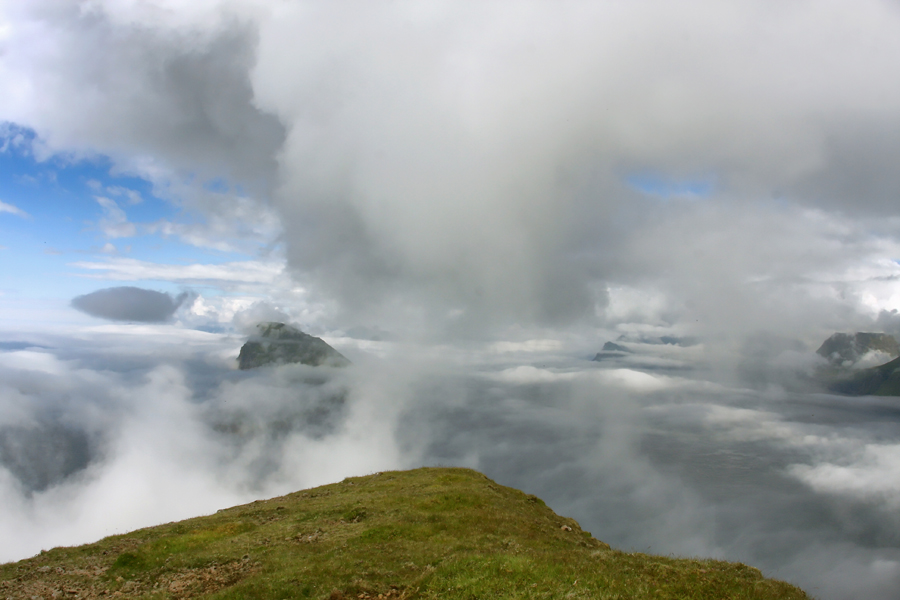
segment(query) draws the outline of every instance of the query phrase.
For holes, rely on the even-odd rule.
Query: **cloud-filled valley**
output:
[[[693,370],[668,366],[639,369],[617,361],[594,362],[534,344],[515,350],[491,344],[457,354],[383,343],[381,359],[344,337],[342,349],[356,364],[345,369],[291,365],[238,372],[233,366],[241,337],[179,330],[173,327],[129,325],[81,334],[78,339],[44,336],[42,345],[0,352],[4,400],[0,442],[3,557],[7,560],[24,557],[50,546],[79,543],[145,525],[211,512],[222,507],[364,473],[423,465],[451,464],[474,467],[503,483],[540,495],[557,511],[573,516],[598,537],[620,548],[666,554],[716,556],[758,565],[767,575],[789,579],[822,598],[891,598],[900,578],[897,470],[896,452],[900,413],[893,399],[850,398],[819,393],[759,390],[709,381]],[[692,349],[668,344],[667,350],[677,355]]]
[[[42,550],[374,471],[438,464],[466,465],[539,496],[614,547],[745,561],[823,598],[894,598],[900,585],[900,406],[892,398],[837,396],[815,381],[826,361],[813,351],[834,331],[900,333],[900,179],[900,80],[900,6],[889,0],[832,1],[424,2],[6,0],[0,8],[0,320],[0,560],[15,560]],[[291,365],[245,371],[236,370],[237,351],[258,321],[286,321],[329,341],[354,364],[344,370]]]

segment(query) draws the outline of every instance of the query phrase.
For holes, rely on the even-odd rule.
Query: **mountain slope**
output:
[[[819,368],[815,376],[816,380],[830,391],[851,396],[876,395],[885,396],[900,396],[900,347],[894,337],[888,334],[858,332],[854,334],[836,333],[824,341],[816,352],[828,361],[828,365]],[[874,361],[876,365],[864,369],[862,360],[870,364]]]
[[[557,515],[537,498],[495,483],[475,471],[452,468],[425,468],[412,471],[380,473],[220,511],[214,515],[145,529],[79,547],[54,549],[27,560],[0,566],[0,598],[98,598],[102,597],[255,599],[313,598],[334,600],[376,598],[601,598],[806,599],[804,592],[783,582],[764,579],[758,570],[739,564],[710,560],[689,560],[617,552],[582,530],[575,521]]]
[[[900,347],[893,336],[885,333],[876,333],[858,332],[854,334],[836,333],[831,336],[817,349],[816,353],[825,358],[832,364],[836,366],[848,366],[858,361],[868,353],[875,352],[887,357],[887,360],[900,356]]]
[[[320,338],[309,335],[287,324],[274,322],[265,322],[257,325],[258,334],[250,338],[241,348],[238,359],[239,369],[244,370],[270,365],[297,363],[313,366],[327,366],[342,367],[350,365],[350,361]]]
[[[829,389],[836,392],[853,396],[871,395],[888,396],[900,396],[900,357],[875,367],[860,370],[843,379],[839,379],[832,383]]]

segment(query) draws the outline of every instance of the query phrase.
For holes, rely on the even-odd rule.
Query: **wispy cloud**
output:
[[[32,217],[29,214],[15,206],[4,202],[0,200],[0,213],[9,213],[27,219]]]
[[[133,205],[139,204],[144,201],[139,191],[119,186],[111,186],[107,188],[107,192],[112,195],[124,197],[127,203]]]
[[[70,266],[90,271],[82,276],[94,278],[123,281],[156,280],[188,284],[261,284],[270,285],[283,282],[285,275],[284,263],[277,261],[266,262],[256,260],[240,261],[218,264],[191,264],[187,265],[165,264],[126,258],[112,258],[107,261],[99,262],[84,261],[72,263]]]
[[[98,223],[98,227],[108,238],[114,238],[132,237],[136,235],[137,229],[134,223],[129,222],[125,212],[121,209],[115,201],[109,198],[97,195],[96,200],[104,210],[104,216]]]

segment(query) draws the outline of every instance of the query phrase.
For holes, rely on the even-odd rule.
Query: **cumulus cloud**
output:
[[[711,338],[738,337],[761,328],[817,338],[836,321],[868,318],[869,297],[843,289],[852,268],[894,257],[900,224],[891,211],[900,136],[900,85],[883,75],[896,67],[900,11],[892,2],[869,0],[853,8],[836,3],[672,2],[638,1],[625,5],[561,3],[414,4],[210,2],[174,9],[166,2],[64,4],[48,1],[7,3],[4,14],[10,26],[2,75],[13,91],[0,104],[2,117],[35,128],[43,152],[106,153],[118,168],[151,178],[157,194],[205,214],[206,226],[159,222],[154,229],[202,246],[234,250],[236,239],[283,241],[291,271],[320,301],[334,303],[345,321],[369,323],[403,335],[476,336],[523,324],[582,327],[621,318],[623,295],[608,312],[608,290],[631,289],[667,308],[656,312],[665,324],[692,325]],[[706,182],[690,195],[646,193],[635,176],[677,189],[686,182]],[[245,191],[222,194],[204,185],[217,177]]]
[[[217,177],[223,164],[229,164],[236,173],[254,181],[274,167],[272,152],[282,137],[278,122],[254,109],[246,72],[253,62],[253,28],[246,20],[227,12],[225,3],[207,3],[208,8],[194,19],[166,23],[165,14],[179,21],[185,11],[162,11],[151,4],[144,8],[158,18],[139,17],[140,5],[123,5],[112,1],[71,4],[48,1],[37,3],[11,2],[4,6],[4,20],[13,25],[4,43],[9,50],[2,74],[15,91],[4,97],[2,109],[5,120],[34,127],[42,136],[47,151],[105,152],[139,170],[141,160],[150,161],[144,170],[189,165],[211,169]],[[37,45],[19,43],[27,39],[42,39]],[[33,105],[34,94],[39,94],[45,102]]]
[[[815,326],[814,317],[797,321],[792,317],[854,311],[853,303],[816,291],[799,303],[791,300],[811,271],[882,255],[852,238],[835,244],[835,223],[891,214],[878,189],[892,189],[891,143],[878,138],[866,123],[878,123],[884,139],[892,140],[900,87],[877,74],[892,66],[900,15],[893,4],[872,1],[862,10],[796,2],[764,8],[755,3],[633,3],[621,6],[534,2],[510,11],[504,3],[416,9],[405,3],[371,6],[283,5],[276,18],[262,21],[253,82],[258,104],[277,115],[289,131],[281,158],[282,186],[276,196],[288,229],[298,233],[288,246],[290,264],[300,273],[311,273],[352,311],[380,309],[387,320],[395,306],[422,305],[432,322],[450,314],[454,332],[471,320],[481,328],[507,320],[560,324],[587,317],[604,308],[603,285],[627,284],[664,292],[669,303],[716,313],[704,325],[719,333],[741,323],[753,308],[752,326],[779,318],[797,328]],[[628,187],[627,175],[638,170],[659,173],[663,178],[712,177],[717,184],[705,198],[659,200]],[[858,145],[884,158],[878,161],[846,161]],[[822,307],[812,313],[784,311],[807,300]],[[856,43],[856,26],[872,33],[866,44]],[[844,188],[841,199],[817,191]],[[895,240],[896,223],[885,234]]]
[[[267,302],[262,301],[258,301],[247,307],[234,313],[233,322],[236,330],[246,335],[251,335],[257,333],[256,326],[258,323],[270,321],[288,323],[291,319],[287,313]]]
[[[183,233],[187,242],[216,247],[228,242],[229,251],[243,246],[242,239],[272,225],[270,213],[260,204],[248,211],[239,196],[262,197],[275,181],[276,153],[284,136],[280,122],[256,109],[247,73],[254,63],[255,28],[250,19],[257,11],[252,3],[243,3],[207,2],[198,10],[118,2],[84,2],[69,4],[51,0],[35,3],[14,1],[3,4],[0,19],[4,25],[4,59],[0,75],[8,92],[0,102],[0,119],[34,130],[38,138],[25,143],[39,160],[60,153],[71,161],[103,155],[112,159],[114,173],[142,176],[154,185],[153,194],[188,209],[219,216],[208,230],[198,224]],[[211,194],[204,184],[222,176],[241,186],[241,194]],[[139,199],[128,194],[128,203]]]
[[[92,316],[119,321],[162,322],[171,318],[179,307],[192,295],[186,291],[173,298],[170,294],[129,286],[123,286],[103,289],[72,299],[71,304],[74,308]]]

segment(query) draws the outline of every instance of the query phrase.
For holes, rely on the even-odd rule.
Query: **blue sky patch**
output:
[[[200,217],[154,195],[153,184],[143,178],[125,175],[114,175],[110,158],[99,156],[78,160],[58,155],[37,161],[33,149],[36,136],[33,131],[10,124],[0,125],[0,270],[0,294],[10,297],[67,298],[103,287],[110,282],[87,278],[71,263],[103,260],[116,256],[160,263],[190,264],[198,262],[212,264],[249,259],[246,254],[199,247],[185,242],[175,233],[159,224],[191,225],[202,221]],[[215,180],[207,189],[227,190],[227,181]]]
[[[713,177],[701,178],[675,179],[656,172],[643,172],[626,177],[625,181],[632,188],[645,194],[662,199],[669,199],[678,197],[695,198],[704,198],[710,196],[714,191],[715,186]]]

